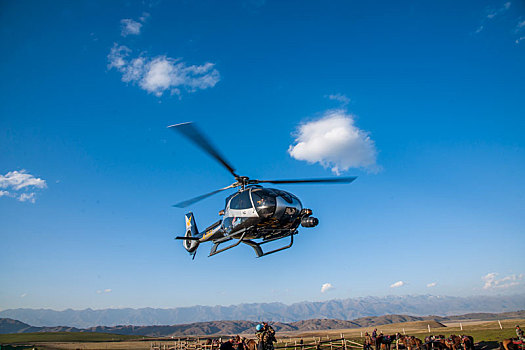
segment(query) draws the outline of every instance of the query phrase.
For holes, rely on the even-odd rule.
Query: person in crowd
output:
[[[523,331],[518,324],[517,326],[516,324],[516,334],[519,340],[522,340],[520,341],[525,342],[524,332]]]

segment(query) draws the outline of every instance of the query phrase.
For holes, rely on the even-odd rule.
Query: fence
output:
[[[324,341],[320,338],[313,337],[313,343],[305,343],[301,339],[298,344],[297,340],[292,343],[284,342],[284,345],[276,346],[273,348],[278,349],[284,349],[303,350],[316,349],[345,350],[349,350],[355,348],[363,349],[363,344],[358,343],[348,339],[345,339],[344,334],[341,334],[339,339],[330,339],[329,337]]]
[[[321,350],[350,350],[353,348],[363,349],[363,344],[361,344],[345,338],[342,333],[339,339],[330,339],[328,336],[326,340],[317,337],[313,337],[313,342],[305,342],[303,340],[291,342],[281,341],[280,344],[285,344],[276,346],[273,349],[308,350],[312,349]],[[220,346],[222,343],[222,339],[215,339],[211,344],[207,344],[207,339],[203,340],[199,338],[192,338],[180,339],[154,342],[150,343],[150,350],[219,350]]]

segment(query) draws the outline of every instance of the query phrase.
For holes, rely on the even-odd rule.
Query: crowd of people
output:
[[[277,342],[275,335],[275,331],[267,322],[263,322],[255,327],[256,331],[255,335],[257,339],[257,346],[256,350],[274,350],[274,344],[272,343]],[[238,335],[220,344],[220,350],[249,350],[249,347],[245,338]]]
[[[257,339],[256,348],[255,350],[274,350],[274,343],[277,342],[275,335],[275,331],[267,322],[263,322],[255,327],[255,335]],[[238,335],[233,337],[220,345],[220,350],[251,350],[247,345],[245,338]],[[377,329],[374,329],[370,335],[367,331],[365,334],[364,350],[371,350],[373,346],[376,350],[379,348],[377,341],[380,337],[384,337],[382,333],[378,333]],[[525,343],[525,336],[523,330],[517,324],[515,329],[518,340]]]
[[[379,349],[382,342],[384,345],[383,337],[385,337],[382,333],[378,333],[377,329],[374,329],[370,335],[367,331],[364,336],[365,340],[363,346],[363,350],[372,350],[372,348]],[[515,330],[517,338],[517,344],[521,344],[525,345],[525,336],[524,332],[519,325],[516,325]],[[425,344],[421,344],[426,345],[427,343],[443,341],[444,336],[430,336],[425,339]],[[451,341],[454,336],[452,335],[450,338],[445,340],[446,347],[449,347],[448,342],[449,340],[452,345],[453,342]],[[461,336],[468,339],[464,340],[470,340],[473,349],[473,341],[472,337],[468,336]],[[397,334],[396,338],[387,340],[397,340],[397,338],[402,339],[403,337]],[[516,341],[514,338],[514,340],[510,339],[510,341]],[[381,342],[379,341],[381,338]]]

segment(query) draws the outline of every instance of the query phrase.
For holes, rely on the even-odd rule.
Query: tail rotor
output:
[[[185,214],[186,231],[184,237],[177,237],[175,238],[183,240],[183,246],[190,254],[194,259],[199,243],[200,235],[192,212]]]

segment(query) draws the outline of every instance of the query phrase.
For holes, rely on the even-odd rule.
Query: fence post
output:
[[[297,340],[295,340],[294,346],[294,350],[297,350]]]
[[[498,323],[501,330],[503,329],[502,325],[499,319],[498,322]]]

